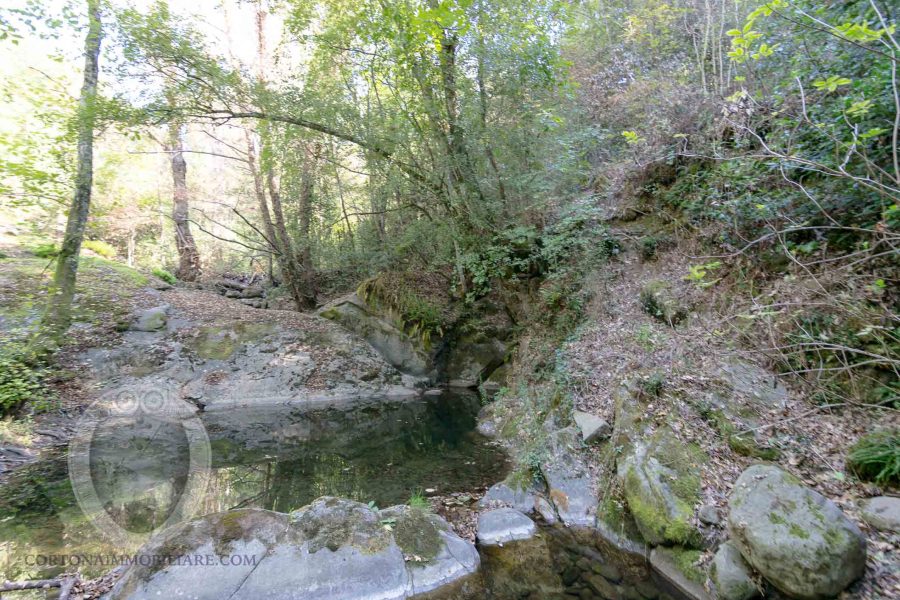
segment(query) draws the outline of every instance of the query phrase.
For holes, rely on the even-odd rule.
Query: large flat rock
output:
[[[141,548],[140,556],[170,557],[164,562],[150,560],[130,566],[109,595],[109,600],[173,598],[255,600],[266,597],[278,600],[395,600],[432,593],[438,595],[443,587],[463,581],[477,572],[481,561],[473,545],[455,535],[441,517],[402,505],[379,511],[361,503],[325,496],[289,515],[256,509],[244,509],[215,514],[168,530]],[[203,557],[201,564],[193,557]]]

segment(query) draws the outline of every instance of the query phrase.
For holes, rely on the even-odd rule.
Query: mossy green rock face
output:
[[[694,508],[698,501],[700,485],[699,468],[706,455],[697,447],[684,444],[667,428],[661,428],[650,438],[635,442],[628,452],[618,461],[617,473],[624,490],[626,501],[641,534],[650,545],[673,544],[695,546],[699,541],[699,533],[692,523]]]
[[[319,310],[319,316],[338,323],[366,340],[383,356],[385,360],[400,371],[417,377],[434,375],[434,356],[435,340],[426,341],[418,337],[407,334],[388,314],[381,314],[374,308],[363,301],[355,292],[336,300]]]
[[[836,505],[778,467],[767,465],[754,465],[744,471],[736,483],[730,499],[728,526],[732,541],[749,564],[780,590],[791,597],[813,600],[834,597],[864,573],[866,558],[865,538],[856,525],[848,519]]]

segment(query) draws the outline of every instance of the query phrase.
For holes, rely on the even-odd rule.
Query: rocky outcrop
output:
[[[507,344],[497,339],[483,339],[467,336],[455,341],[449,353],[444,371],[444,377],[450,386],[463,387],[474,387],[482,383],[497,368],[504,362],[508,349]]]
[[[728,542],[724,542],[718,549],[713,558],[710,569],[710,578],[715,587],[718,598],[722,600],[750,600],[760,596],[760,592],[752,577],[751,569],[735,546]]]
[[[629,508],[644,539],[652,545],[675,544],[694,546],[698,543],[699,533],[691,520],[699,495],[700,479],[697,473],[702,458],[700,449],[683,445],[668,429],[662,428],[646,443],[637,443],[625,457],[619,460],[617,472]]]
[[[268,404],[338,402],[367,397],[416,395],[415,384],[389,365],[363,340],[325,320],[305,315],[292,315],[300,324],[283,324],[276,319],[267,322],[231,321],[197,326],[183,320],[174,309],[168,316],[168,332],[125,332],[121,346],[110,349],[91,349],[84,354],[96,377],[107,384],[107,394],[125,393],[137,387],[151,387],[186,400],[205,410]]]
[[[686,319],[689,313],[689,307],[676,291],[671,283],[663,280],[656,280],[646,283],[640,294],[641,305],[645,312],[659,320],[673,327]]]
[[[289,599],[361,599],[366,598],[401,599],[414,596],[440,598],[444,586],[453,586],[454,598],[476,597],[480,586],[474,576],[479,568],[479,557],[473,545],[452,533],[446,523],[437,516],[404,506],[377,511],[363,504],[325,496],[290,515],[255,509],[244,509],[215,514],[168,530],[145,546],[138,555],[150,557],[169,557],[164,561],[140,561],[128,568],[109,596],[110,600],[189,597],[201,600],[227,598],[253,600],[260,598]],[[203,558],[203,568],[197,569],[197,557]]]
[[[419,377],[435,377],[435,372],[436,343],[426,343],[414,336],[408,335],[388,315],[380,314],[362,300],[355,292],[335,300],[322,308],[317,312],[322,317],[336,322],[365,339],[392,365],[404,373]]]
[[[735,484],[730,500],[728,527],[732,541],[746,561],[777,588],[791,597],[812,600],[836,596],[864,573],[866,558],[865,538],[855,524],[849,520],[835,504],[778,467],[767,465],[754,465],[743,472]]]
[[[567,428],[555,432],[549,436],[549,458],[541,466],[541,472],[547,484],[549,499],[563,523],[570,526],[591,526],[595,524],[598,498],[586,460],[578,450],[581,443],[580,434],[573,428]]]

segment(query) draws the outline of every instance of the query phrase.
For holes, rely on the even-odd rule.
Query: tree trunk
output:
[[[186,163],[183,153],[183,143],[180,124],[172,123],[169,127],[169,146],[173,184],[173,207],[172,211],[175,233],[175,238],[179,259],[179,264],[176,275],[180,280],[191,282],[197,280],[200,274],[200,259],[195,242],[189,227],[189,207],[188,192],[186,182]]]
[[[48,305],[41,322],[41,335],[56,338],[65,333],[71,323],[71,306],[74,295],[79,256],[90,207],[93,176],[93,145],[97,86],[99,71],[99,58],[102,34],[99,0],[87,0],[89,23],[85,44],[85,67],[78,108],[77,155],[77,170],[74,196],[70,207],[64,239],[58,256],[54,279],[49,291]]]
[[[307,153],[302,164],[300,197],[298,209],[299,215],[298,231],[299,239],[298,257],[300,265],[305,304],[310,308],[315,308],[317,297],[315,271],[312,259],[311,223],[313,208],[313,193],[314,187],[313,170],[310,164],[313,160]],[[348,222],[348,232],[350,231]]]

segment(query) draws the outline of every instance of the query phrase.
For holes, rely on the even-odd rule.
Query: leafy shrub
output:
[[[27,354],[15,346],[8,346],[0,349],[0,414],[8,414],[27,401],[35,401],[46,397],[46,390],[44,384],[45,371],[34,365],[34,361],[28,360]]]
[[[166,270],[162,268],[154,268],[151,273],[158,278],[171,285],[177,284],[177,278],[173,274]]]
[[[110,259],[114,258],[117,254],[115,247],[108,243],[100,240],[87,240],[82,243],[83,248],[91,251],[104,258]]]
[[[849,451],[847,463],[849,468],[861,479],[872,480],[880,485],[887,484],[897,485],[900,481],[900,429],[893,429],[873,432],[860,438]]]
[[[39,258],[55,258],[59,253],[59,248],[53,243],[48,242],[29,248],[30,253]]]
[[[0,260],[5,259],[10,257],[5,253],[1,251],[0,252]]]

